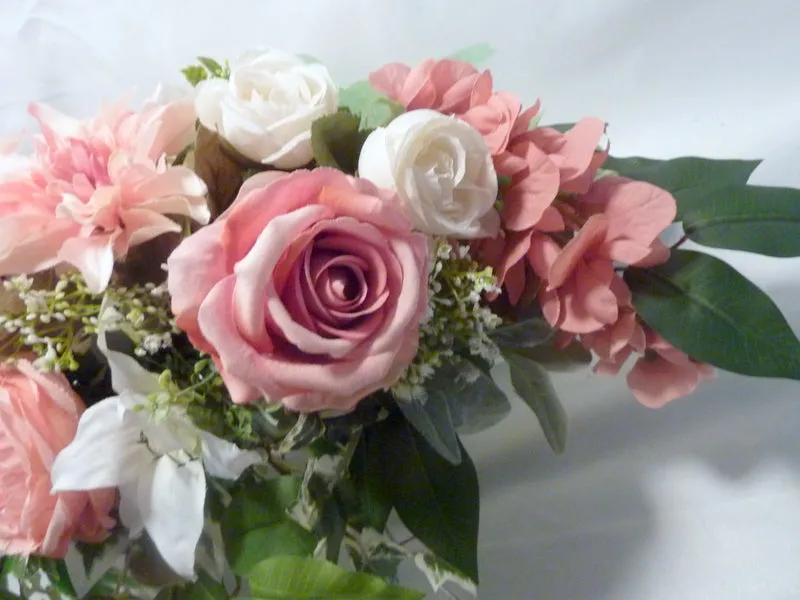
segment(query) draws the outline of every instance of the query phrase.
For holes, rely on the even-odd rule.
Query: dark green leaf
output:
[[[346,110],[341,110],[338,112],[318,119],[312,124],[311,139],[315,160],[319,166],[332,167],[349,174],[356,174],[360,152],[368,133],[359,129],[360,121],[359,117]]]
[[[380,453],[383,484],[388,490],[394,507],[406,527],[433,552],[477,582],[478,578],[477,553],[477,542],[479,519],[479,491],[477,475],[474,466],[465,449],[461,447],[462,461],[455,466],[436,453],[423,438],[408,422],[396,415],[376,425],[374,431],[378,440],[377,447]]]
[[[264,558],[278,554],[311,554],[316,544],[314,536],[289,518],[285,512],[297,501],[301,483],[299,479],[291,476],[283,476],[265,481],[251,481],[231,491],[233,498],[230,505],[223,515],[221,523],[227,556],[235,573],[244,574]]]
[[[567,435],[567,417],[546,370],[540,365],[524,355],[514,352],[508,352],[503,355],[509,366],[512,385],[522,400],[532,409],[540,424],[550,447],[558,454],[563,453],[566,447]]]
[[[624,277],[633,292],[633,302],[637,312],[646,323],[673,345],[695,359],[729,371],[752,376],[800,379],[800,343],[779,309],[767,295],[728,264],[712,256],[692,251],[675,251],[667,263],[648,269],[627,269]]]
[[[489,337],[502,349],[512,349],[536,347],[551,340],[556,331],[542,318],[536,316],[535,318],[523,320],[502,325],[491,332]]]
[[[515,352],[525,356],[544,367],[547,371],[556,372],[566,372],[585,367],[591,363],[593,354],[577,341],[573,341],[564,348],[558,348],[551,342],[528,348],[515,348]]]
[[[195,582],[179,587],[168,588],[159,593],[156,600],[161,600],[164,593],[163,600],[229,600],[229,596],[223,584],[215,580],[205,572],[201,571],[198,576],[198,578]]]
[[[460,378],[457,370],[439,369],[445,376],[449,376],[450,388],[444,396],[448,402],[450,415],[456,431],[462,434],[482,431],[498,423],[510,413],[511,406],[506,395],[496,384],[492,378],[489,368],[484,369],[482,365],[475,364],[479,371],[475,379],[468,382]],[[447,389],[442,387],[443,392]]]
[[[0,589],[0,600],[20,600],[20,597],[16,595],[9,591]]]
[[[683,201],[682,206],[683,227],[689,238],[698,243],[708,246],[746,251],[777,257],[791,257],[800,256],[800,190],[792,188],[731,185],[722,187],[710,188]]]
[[[452,394],[455,381],[450,378],[451,391],[446,388],[447,383],[441,375],[426,382],[427,399],[423,401],[414,400],[410,401],[397,401],[398,405],[406,419],[422,436],[436,452],[453,464],[457,464],[461,461],[460,446],[449,408],[449,398]]]
[[[335,497],[330,497],[325,499],[320,512],[320,520],[318,526],[321,533],[321,537],[325,538],[327,546],[326,551],[326,559],[337,564],[343,540],[345,536],[347,523],[340,507],[339,503]],[[313,553],[313,547],[307,554]]]
[[[380,127],[384,127],[396,117],[405,112],[404,106],[391,100],[370,86],[369,81],[360,81],[340,90],[339,99],[339,107],[347,110],[360,118],[360,130],[370,131]]]
[[[350,464],[350,471],[353,482],[359,494],[363,524],[380,532],[384,531],[392,508],[391,499],[388,492],[388,488],[384,486],[381,474],[380,447],[380,439],[372,428],[366,428],[363,433]]]
[[[608,157],[603,167],[626,177],[651,183],[672,193],[678,204],[679,219],[683,209],[682,202],[698,193],[704,193],[707,189],[732,184],[745,184],[761,160],[725,160],[694,157],[681,157],[668,160],[660,160],[637,157]]]
[[[249,584],[254,595],[254,600],[421,600],[425,594],[388,584],[380,578],[363,573],[355,573],[341,568],[329,562],[295,557],[275,557],[262,562],[253,571],[249,579]]]

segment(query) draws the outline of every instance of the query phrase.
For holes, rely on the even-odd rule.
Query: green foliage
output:
[[[360,81],[341,89],[339,93],[339,108],[347,110],[360,118],[360,130],[370,131],[380,127],[384,127],[396,117],[405,112],[405,108],[400,104],[391,100],[370,86],[369,81]]]
[[[480,505],[478,481],[474,465],[462,446],[461,449],[462,461],[455,466],[437,454],[417,431],[399,415],[395,415],[373,427],[375,447],[380,454],[380,477],[398,515],[408,529],[433,552],[473,580],[478,582],[477,545]]]
[[[672,193],[678,204],[678,215],[679,221],[683,212],[684,200],[693,198],[696,194],[706,194],[709,189],[729,185],[744,185],[761,160],[732,160],[710,159],[695,157],[681,157],[668,160],[660,160],[637,157],[608,157],[603,167],[626,177],[651,183]]]
[[[494,53],[494,49],[487,43],[479,43],[464,48],[450,55],[448,58],[459,60],[473,64],[475,66],[487,61]]]
[[[384,530],[392,509],[391,497],[381,475],[380,450],[380,437],[369,427],[364,430],[350,464],[350,474],[352,482],[358,495],[360,512],[357,518],[357,524],[378,531]]]
[[[340,109],[338,112],[318,119],[312,124],[311,141],[315,160],[319,166],[335,168],[349,174],[356,174],[360,152],[369,132],[361,130],[359,117],[344,109]]]
[[[205,57],[198,57],[197,61],[201,64],[190,65],[181,70],[188,83],[196,87],[200,82],[210,78],[208,77],[227,79],[230,77],[230,67],[227,60],[223,65],[211,58]]]
[[[255,600],[420,600],[424,597],[422,593],[386,583],[383,579],[364,573],[354,573],[325,561],[297,557],[281,556],[265,560],[252,571],[249,582]]]
[[[515,348],[515,352],[532,360],[551,372],[566,372],[585,367],[592,362],[592,354],[578,341],[574,340],[562,348],[558,347],[551,341],[536,346],[525,348]]]
[[[233,571],[238,574],[248,574],[256,564],[269,557],[288,554],[304,556],[312,554],[317,542],[316,538],[288,516],[287,512],[296,502],[300,492],[301,480],[292,476],[281,476],[274,479],[264,481],[253,478],[242,482],[231,491],[232,501],[222,515],[221,523],[226,552]]]
[[[524,354],[512,351],[503,354],[509,366],[512,385],[519,396],[533,411],[541,426],[546,439],[552,450],[558,454],[563,453],[566,447],[567,435],[567,417],[545,368]]]
[[[800,190],[792,188],[754,186],[737,184],[702,189],[683,200],[681,208],[684,229],[689,238],[698,243],[709,246],[752,252],[777,257],[791,257],[800,256]]]
[[[695,359],[733,372],[752,376],[800,379],[800,343],[780,310],[768,296],[729,265],[713,256],[691,251],[675,251],[665,264],[646,269],[626,269],[625,278],[633,293],[633,302],[639,316],[666,340]]]
[[[550,341],[556,332],[541,316],[504,324],[490,333],[490,337],[501,350],[517,350],[523,348],[537,347]]]
[[[162,589],[154,600],[229,600],[230,597],[223,584],[215,580],[204,571],[200,571],[196,581],[180,586],[169,587]]]

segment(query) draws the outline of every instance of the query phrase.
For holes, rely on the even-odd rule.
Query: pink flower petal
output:
[[[58,256],[59,261],[66,262],[76,267],[81,273],[86,281],[87,287],[92,293],[99,294],[106,288],[110,280],[114,264],[113,244],[114,238],[110,235],[96,235],[91,237],[74,237],[65,241],[60,250]]]

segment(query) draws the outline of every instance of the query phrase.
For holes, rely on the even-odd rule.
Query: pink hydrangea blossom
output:
[[[66,262],[82,272],[92,292],[102,291],[109,281],[115,259],[123,258],[130,248],[167,232],[180,231],[182,226],[165,215],[188,216],[203,224],[209,220],[204,183],[194,172],[184,167],[168,165],[167,158],[183,150],[193,140],[195,117],[192,103],[188,100],[164,104],[152,101],[138,113],[119,106],[106,107],[97,117],[82,121],[62,114],[46,105],[32,104],[29,111],[40,124],[41,133],[37,138],[31,167],[0,182],[0,276],[36,272]]]

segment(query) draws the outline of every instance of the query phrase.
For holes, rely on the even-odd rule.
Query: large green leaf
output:
[[[349,174],[355,174],[357,170],[359,154],[369,132],[360,130],[360,118],[347,110],[341,110],[336,113],[319,118],[312,124],[311,133],[311,142],[315,160],[319,166],[335,168]]]
[[[475,379],[468,383],[462,380],[456,381],[451,379],[451,388],[453,392],[448,397],[449,409],[453,424],[459,434],[473,433],[487,429],[498,423],[510,413],[511,406],[505,393],[500,389],[492,378],[490,373],[480,370]]]
[[[674,251],[668,263],[647,269],[626,269],[625,278],[633,293],[633,302],[638,313],[645,322],[669,342],[695,359],[737,373],[754,376],[800,379],[800,343],[781,312],[767,295],[728,264],[712,256],[692,251]]]
[[[540,424],[549,445],[558,454],[563,453],[566,447],[567,435],[567,417],[545,368],[525,355],[513,351],[503,354],[509,366],[512,385],[522,400],[532,409]]]
[[[703,193],[709,188],[735,184],[744,185],[761,160],[745,160],[711,159],[687,156],[666,160],[650,159],[639,157],[613,157],[609,156],[602,169],[608,169],[635,180],[647,181],[668,191],[677,199],[679,216],[683,212],[683,200],[691,198],[699,192]]]
[[[392,508],[388,487],[384,486],[381,474],[380,444],[381,440],[372,428],[366,428],[363,433],[350,464],[350,471],[353,482],[358,492],[361,511],[361,517],[364,526],[372,528],[380,532],[384,531]]]
[[[478,582],[477,543],[480,507],[478,480],[474,466],[465,449],[461,447],[462,461],[455,466],[437,454],[417,431],[404,419],[394,415],[374,427],[380,453],[383,482],[388,491],[398,515],[408,529],[433,552],[472,579]]]
[[[155,600],[229,600],[229,596],[223,584],[215,580],[206,573],[201,571],[198,576],[198,579],[192,583],[179,587],[175,587],[165,588],[157,595]]]
[[[364,573],[357,573],[343,569],[330,562],[296,557],[275,557],[263,561],[252,572],[249,578],[249,584],[255,600],[422,600],[424,593],[388,584],[380,578]]]
[[[232,491],[233,498],[230,505],[224,513],[221,522],[227,556],[233,571],[239,574],[246,574],[257,564],[267,557],[278,555],[311,555],[316,544],[314,536],[287,516],[286,512],[297,500],[301,483],[299,479],[291,476],[283,476],[265,481],[250,481]]]
[[[722,187],[709,188],[684,200],[682,204],[682,217],[684,229],[689,238],[698,243],[709,246],[740,250],[778,257],[791,257],[800,256],[800,190],[792,188],[752,186],[735,184]]]
[[[405,112],[404,106],[391,100],[370,86],[369,81],[359,81],[339,91],[339,107],[345,109],[360,118],[360,130],[370,131],[385,126],[397,116]]]

